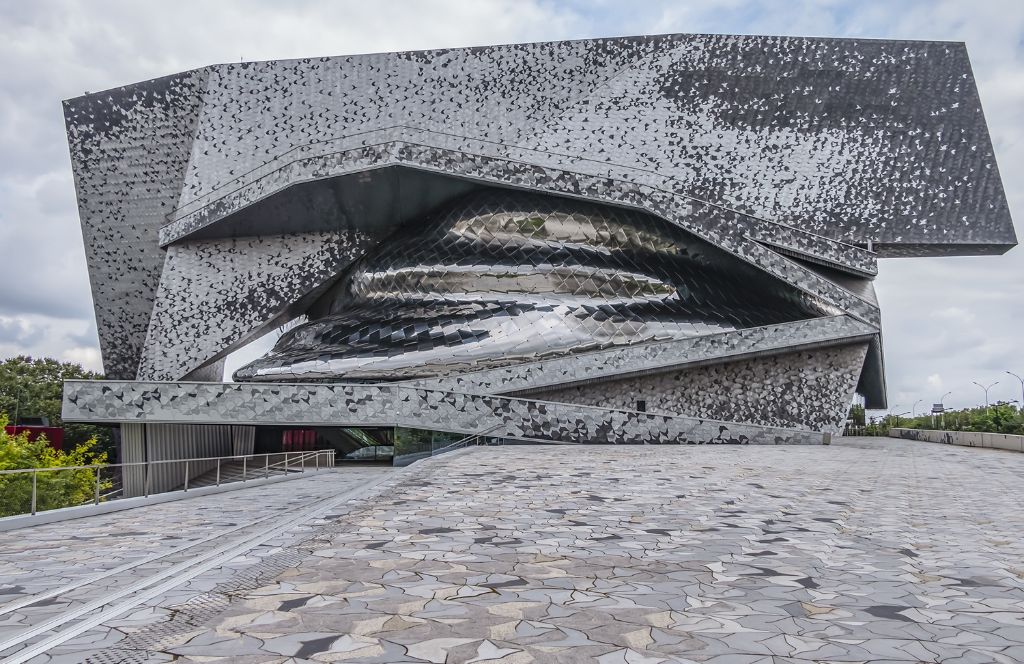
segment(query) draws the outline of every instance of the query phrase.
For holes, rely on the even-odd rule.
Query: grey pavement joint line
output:
[[[261,524],[273,518],[279,518],[282,514],[273,514],[253,521],[224,530],[164,552],[157,552],[139,560],[129,562],[110,570],[86,577],[75,582],[49,591],[26,597],[6,605],[0,606],[0,616],[25,607],[63,594],[79,588],[158,560],[169,557],[229,534]],[[6,649],[5,644],[0,644],[0,652]]]
[[[885,438],[839,438],[830,447],[497,446],[465,448],[392,472],[363,496],[327,511],[36,656],[31,662],[355,661],[382,664],[418,661],[530,663],[784,662],[1008,663],[1024,661],[1024,581],[1020,478],[1024,455]],[[19,542],[0,542],[0,559],[13,561],[10,592],[101,551],[110,522],[82,521],[80,537],[61,546],[61,528],[27,530]],[[122,520],[122,547],[131,551],[173,531],[185,516],[200,522],[217,517],[224,501],[206,500],[201,508],[149,506]],[[300,500],[311,508],[366,482],[367,473],[342,486],[330,476],[310,480]],[[223,518],[237,520],[260,505],[279,505],[288,489],[260,486]],[[112,615],[127,597],[104,608]],[[8,621],[0,629],[25,629]],[[153,522],[133,533],[135,523]]]
[[[121,598],[149,587],[146,591],[27,648],[21,652],[3,660],[3,664],[17,664],[28,660],[143,603],[263,543],[292,527],[310,519],[349,500],[359,497],[390,477],[393,473],[387,473],[353,490],[310,509],[299,508],[286,513],[284,522],[259,534],[231,542],[189,561],[185,561],[133,585],[52,619],[0,644],[0,653]],[[155,582],[172,577],[158,586],[150,587]],[[301,511],[297,516],[290,516]]]

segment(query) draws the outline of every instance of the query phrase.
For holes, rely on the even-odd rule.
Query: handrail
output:
[[[298,461],[304,464],[307,459],[318,456],[321,452],[320,450],[308,450],[306,451],[287,453],[276,453],[279,454],[300,454]],[[283,461],[279,461],[275,463],[269,463],[265,466],[268,468],[274,468],[282,466],[286,469],[288,468],[289,457],[286,456]],[[266,456],[271,456],[274,454],[272,453]],[[323,450],[323,452],[327,452],[327,450]]]
[[[101,494],[105,469],[126,469],[145,467],[144,496],[150,496],[150,467],[162,464],[184,464],[184,475],[182,485],[158,493],[167,493],[175,491],[189,492],[189,481],[195,478],[189,474],[190,463],[201,462],[215,466],[207,470],[201,470],[195,477],[216,471],[216,486],[222,486],[221,469],[224,461],[242,460],[242,478],[228,482],[245,483],[251,474],[255,480],[262,473],[266,479],[272,467],[277,475],[282,464],[287,475],[289,462],[297,466],[296,471],[304,473],[311,459],[315,461],[315,470],[334,468],[335,449],[323,450],[304,450],[300,451],[214,457],[194,457],[182,459],[164,459],[145,462],[132,462],[117,464],[100,464],[0,470],[0,475],[11,476],[31,474],[31,490],[29,508],[21,513],[35,515],[39,504],[39,473],[89,470],[94,471],[92,498],[77,504],[82,505],[91,503],[96,505],[116,493],[124,493],[124,486],[113,492]],[[248,461],[259,458],[265,459],[262,467],[254,464],[247,473]],[[271,456],[285,458],[272,464]],[[78,505],[61,505],[51,509],[61,509]],[[325,463],[321,464],[321,457],[326,457]],[[111,476],[107,474],[107,482]]]
[[[302,451],[279,452],[259,454],[212,457],[200,457],[177,459],[165,459],[140,462],[130,462],[115,464],[97,464],[77,466],[61,466],[18,469],[10,469],[0,470],[0,474],[10,474],[34,472],[61,471],[65,470],[98,469],[152,465],[170,463],[220,461],[235,459],[245,459],[249,460],[259,457],[267,457],[283,455],[322,454],[334,453],[334,450],[306,450]]]
[[[470,435],[466,437],[431,452],[431,456],[463,447],[468,446],[470,441],[474,439],[480,439],[497,430],[503,426],[501,425],[496,425],[482,432]]]

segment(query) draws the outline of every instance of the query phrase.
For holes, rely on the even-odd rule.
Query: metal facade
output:
[[[214,375],[229,352],[299,314],[309,320],[286,334],[271,353],[238,371],[237,378],[269,385],[212,388],[269,404],[258,421],[321,421],[325,404],[298,406],[265,398],[281,382],[367,383],[350,389],[437,393],[475,414],[486,403],[501,426],[512,426],[498,412],[525,418],[516,430],[524,437],[578,442],[588,435],[607,442],[700,442],[785,440],[796,431],[837,431],[854,388],[875,408],[885,403],[878,306],[871,285],[878,257],[1002,253],[1016,241],[965,48],[957,43],[692,35],[669,35],[218,65],[66,101],[65,114],[105,369],[115,380],[172,381]],[[195,404],[188,388],[170,404],[142,398],[135,409],[99,402],[154,390],[149,382],[113,391],[70,383],[65,405],[69,419],[113,421],[233,421],[226,410]],[[629,418],[608,429],[641,400],[672,422],[717,422],[640,434]],[[444,412],[433,425],[474,433],[457,412]],[[725,436],[706,427],[733,426]]]

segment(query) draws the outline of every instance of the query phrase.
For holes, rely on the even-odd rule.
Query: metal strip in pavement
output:
[[[173,555],[243,529],[249,528],[274,518],[277,518],[289,513],[289,509],[283,512],[274,514],[237,526],[218,532],[198,540],[180,546],[164,552],[157,552],[139,560],[130,561],[115,568],[89,576],[67,585],[48,591],[26,597],[11,603],[0,606],[0,616],[36,603],[62,594],[103,579],[135,568],[142,565]],[[0,643],[0,652],[5,651],[4,644]]]
[[[326,511],[366,493],[393,475],[393,472],[386,472],[380,477],[313,508],[308,509],[260,534],[244,538],[224,545],[192,560],[183,562],[128,587],[49,620],[0,644],[0,653],[30,639],[135,592],[145,591],[19,652],[3,660],[3,664],[19,664],[39,655],[111,619],[118,617],[138,605],[162,594],[206,571],[225,563],[296,525],[313,518]],[[144,590],[149,586],[168,577],[172,577],[160,585]],[[294,511],[283,515],[288,518]]]

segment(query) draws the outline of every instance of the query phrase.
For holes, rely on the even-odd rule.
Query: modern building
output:
[[[839,432],[856,391],[871,409],[886,406],[879,310],[872,285],[879,257],[1002,254],[1017,243],[966,50],[960,43],[711,35],[664,35],[216,65],[68,100],[65,115],[107,381],[68,383],[63,419],[119,425],[128,459],[188,453],[199,437],[235,452],[310,430],[321,444],[398,446],[398,455],[423,452],[421,431],[567,443],[817,443]],[[225,356],[290,321],[295,321],[270,352],[222,380]]]

